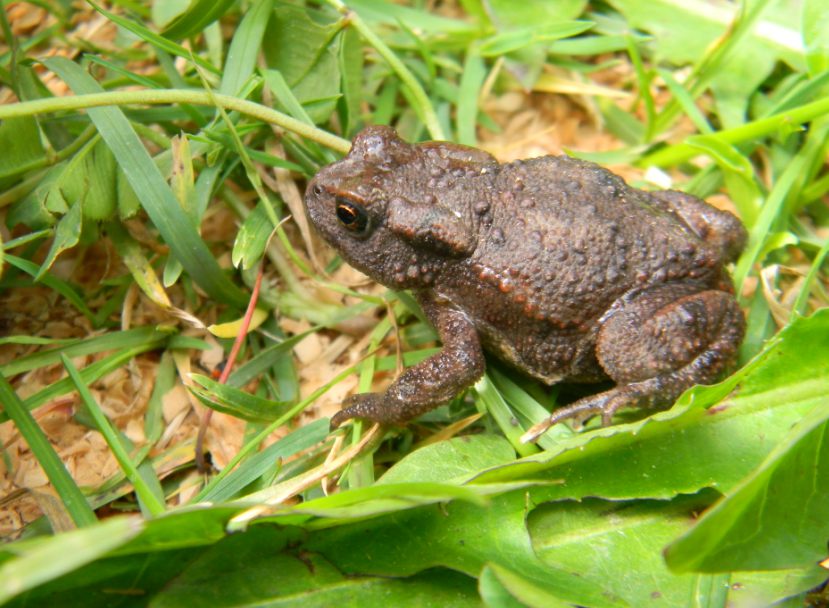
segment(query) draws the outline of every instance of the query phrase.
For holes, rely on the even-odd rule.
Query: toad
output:
[[[485,371],[484,350],[544,383],[613,381],[616,386],[563,407],[524,437],[530,441],[556,422],[600,415],[605,425],[620,407],[666,408],[690,385],[715,381],[734,360],[746,325],[724,265],[735,260],[745,244],[746,232],[735,216],[679,191],[644,191],[628,186],[620,177],[593,163],[562,156],[548,156],[502,164],[484,150],[444,142],[406,143],[389,127],[371,125],[358,134],[347,157],[320,170],[308,185],[305,200],[309,220],[348,263],[392,290],[411,290],[441,338],[441,351],[404,371],[385,392],[352,395],[332,420],[333,429],[355,416],[384,424],[400,424],[447,402],[477,381]]]

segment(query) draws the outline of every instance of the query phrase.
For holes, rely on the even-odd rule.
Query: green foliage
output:
[[[828,576],[816,563],[826,558],[829,538],[829,321],[826,271],[829,179],[829,11],[822,0],[748,0],[742,3],[611,0],[607,3],[461,0],[459,11],[429,12],[423,2],[261,0],[156,2],[118,2],[93,9],[118,27],[118,45],[99,45],[69,32],[82,6],[68,2],[36,3],[53,12],[54,24],[29,38],[14,37],[5,12],[0,21],[10,51],[0,57],[0,81],[22,101],[0,107],[0,218],[13,232],[0,243],[0,299],[10,290],[38,285],[50,291],[54,305],[74,307],[96,333],[76,341],[21,335],[0,337],[0,345],[27,345],[33,352],[0,365],[0,421],[13,421],[59,494],[48,521],[29,526],[24,539],[0,545],[0,604],[18,605],[393,606],[721,606],[796,605]],[[409,429],[389,431],[342,472],[339,491],[324,497],[319,481],[333,459],[327,419],[297,422],[300,413],[344,377],[358,372],[361,387],[433,353],[434,334],[407,294],[362,295],[321,278],[296,196],[290,187],[268,192],[273,169],[291,171],[300,183],[348,149],[348,139],[364,124],[391,123],[408,139],[447,138],[472,145],[501,118],[484,100],[510,92],[545,93],[549,77],[566,83],[565,93],[619,139],[615,150],[573,152],[579,156],[669,170],[678,187],[702,196],[727,193],[750,232],[749,242],[733,273],[749,322],[739,370],[716,386],[692,388],[666,413],[622,413],[611,428],[553,428],[533,446],[520,443],[522,432],[546,416],[555,394],[496,364],[464,399],[429,414]],[[225,385],[201,373],[179,378],[182,351],[209,347],[175,328],[149,325],[118,332],[119,316],[134,286],[185,324],[221,314],[221,321],[241,318],[254,275],[262,263],[270,274],[259,302],[281,316],[310,321],[309,330],[287,337],[274,317],[244,337],[240,359]],[[245,421],[245,443],[219,473],[195,476],[192,441],[167,444],[163,413],[165,396],[183,380],[202,404]],[[99,488],[80,488],[69,475],[30,411],[72,392],[82,399],[75,418],[104,434],[120,470]],[[88,387],[152,351],[163,353],[144,420],[145,442],[135,446],[107,416]],[[314,332],[360,332],[368,355],[309,393],[301,390],[292,349]],[[102,237],[113,243],[119,275],[98,285],[78,285],[57,261],[81,258]],[[218,262],[232,244],[207,242],[203,228],[221,206],[239,217],[229,270]],[[53,98],[36,63],[53,38],[78,52],[43,62],[76,95]],[[423,436],[475,411],[485,414],[464,435],[420,446]],[[26,374],[65,370],[70,374],[34,391],[26,389]],[[399,357],[373,352],[398,330],[405,350]],[[317,284],[349,297],[346,306],[319,298]],[[181,507],[167,506],[187,489],[184,481],[202,484]],[[608,73],[627,98],[601,94]],[[94,508],[128,512],[98,521]],[[382,320],[363,314],[381,305],[391,312]],[[299,230],[282,225],[291,214]]]

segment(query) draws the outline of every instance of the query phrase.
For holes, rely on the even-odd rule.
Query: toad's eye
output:
[[[369,216],[366,210],[360,205],[350,200],[343,197],[336,197],[336,214],[341,224],[347,229],[355,234],[363,236],[367,234],[369,226]]]

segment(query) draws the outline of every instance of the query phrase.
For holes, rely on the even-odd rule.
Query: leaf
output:
[[[97,525],[80,530],[64,533],[54,538],[42,539],[35,539],[26,543],[15,543],[13,550],[17,557],[4,562],[0,566],[0,604],[25,591],[36,588],[44,583],[94,560],[138,533],[142,527],[142,522],[139,518],[113,517]]]
[[[275,420],[285,413],[294,404],[290,402],[280,402],[267,399],[251,394],[229,385],[219,383],[206,376],[198,374],[191,374],[192,380],[204,388],[189,386],[190,391],[206,406],[221,412],[246,420],[258,422]]]
[[[714,8],[703,0],[656,0],[645,3],[634,0],[611,0],[610,4],[622,14],[630,26],[651,34],[656,63],[668,61],[676,65],[695,63],[705,56],[717,39],[727,31],[739,9],[737,5],[724,5]],[[794,11],[786,10],[781,2],[781,10],[775,13],[767,11],[759,22],[754,24],[751,33],[736,45],[727,59],[703,75],[710,79],[722,114],[727,126],[735,124],[744,111],[752,94],[768,76],[781,57],[794,65],[802,61],[802,50],[788,41],[799,38],[791,18],[796,16]],[[756,2],[747,5],[755,6]]]
[[[472,44],[467,51],[459,87],[457,106],[456,130],[459,143],[466,145],[473,146],[477,144],[476,127],[479,108],[479,96],[486,74],[486,67],[479,53],[477,44]]]
[[[43,160],[46,154],[42,144],[37,122],[34,117],[20,117],[4,120],[0,125],[0,149],[4,150],[0,158],[0,179],[17,175],[35,162]]]
[[[80,168],[79,180],[84,188],[84,194],[78,197],[82,204],[84,218],[95,221],[102,221],[111,219],[115,213],[117,202],[117,191],[116,187],[117,173],[116,160],[111,151],[103,141],[98,140],[89,153],[85,155],[83,164]]]
[[[194,61],[200,67],[213,74],[221,73],[220,69],[198,55],[194,54],[184,47],[154,32],[142,24],[108,11],[91,0],[87,0],[92,7],[112,22],[151,44],[170,54]]]
[[[198,284],[210,295],[217,300],[243,306],[246,300],[240,289],[228,279],[176,200],[174,195],[121,110],[115,106],[88,109],[90,117],[111,150],[146,211],[175,256]],[[77,94],[102,92],[101,87],[76,64],[64,58],[55,58],[44,61],[48,67],[61,76]]]
[[[346,135],[353,135],[356,131],[360,124],[360,117],[362,97],[362,86],[364,66],[364,57],[361,43],[358,33],[351,28],[345,28],[339,36],[340,46],[338,54],[340,72],[342,76],[341,90],[343,95],[342,99],[343,131]]]
[[[361,522],[318,531],[308,541],[307,548],[322,554],[344,573],[380,576],[407,576],[429,568],[440,567],[451,568],[476,577],[485,564],[496,564],[515,574],[544,595],[544,607],[567,601],[577,605],[594,606],[626,606],[618,597],[604,593],[591,582],[581,580],[568,571],[554,570],[543,563],[534,553],[525,524],[525,510],[530,503],[525,489],[493,498],[487,506],[476,506],[456,501],[442,506],[434,505],[398,513],[368,522]]]
[[[474,579],[444,570],[402,580],[379,578],[347,578],[322,556],[309,553],[297,553],[286,550],[287,536],[285,529],[260,526],[248,533],[229,537],[207,551],[155,598],[153,608],[161,608],[185,605],[194,607],[256,605],[305,608],[335,606],[359,606],[390,605],[404,608],[412,606],[480,606]],[[245,568],[228,568],[228,563],[247,564]]]
[[[233,266],[248,270],[261,260],[270,237],[274,230],[273,224],[270,220],[264,202],[260,201],[254,209],[245,219],[237,234],[232,250],[231,259]]]
[[[795,425],[764,462],[731,493],[706,514],[693,529],[669,547],[666,556],[669,565],[678,572],[692,570],[712,572],[754,569],[779,569],[811,566],[826,557],[829,538],[829,416],[829,401],[825,401]]]
[[[172,335],[171,331],[158,330],[152,327],[140,327],[128,330],[110,332],[100,335],[95,335],[88,338],[61,343],[54,348],[35,352],[0,366],[0,373],[10,376],[27,372],[42,367],[60,362],[62,353],[70,357],[77,357],[109,351],[129,350],[134,347],[149,344],[155,345],[158,341],[167,339]]]
[[[561,21],[540,27],[536,24],[519,29],[513,29],[498,34],[484,41],[479,48],[480,55],[484,57],[493,57],[516,51],[532,45],[552,41],[577,35],[591,28],[594,24],[588,21]]]
[[[193,0],[188,8],[169,23],[162,32],[163,36],[173,39],[187,38],[200,32],[210,24],[222,17],[234,4],[236,0]]]
[[[268,67],[278,70],[291,88],[293,94],[314,122],[319,123],[328,118],[335,107],[340,93],[341,78],[336,48],[332,41],[338,28],[337,24],[321,25],[310,18],[305,8],[281,2],[275,7],[262,44]]]
[[[78,202],[70,207],[69,211],[59,220],[55,230],[54,238],[51,246],[36,276],[34,277],[36,281],[40,281],[49,270],[59,255],[63,252],[75,246],[79,242],[82,226],[82,205]]]
[[[455,438],[426,446],[407,455],[384,474],[376,483],[380,484],[414,482],[448,482],[464,480],[470,476],[490,467],[510,462],[514,459],[515,453],[510,443],[501,437],[493,435],[476,435]]]
[[[707,493],[698,496],[680,497],[670,502],[652,501],[611,502],[589,498],[578,503],[568,501],[544,504],[530,513],[527,524],[534,550],[541,560],[551,568],[572,573],[610,595],[620,597],[631,606],[655,605],[674,606],[695,605],[768,606],[792,594],[803,592],[821,579],[820,569],[813,565],[805,571],[781,571],[770,575],[736,571],[729,575],[673,574],[665,565],[662,554],[663,546],[693,524],[695,512],[705,507],[712,497]]]
[[[235,338],[240,334],[244,318],[244,316],[234,320],[219,324],[213,324],[207,327],[208,331],[220,338]],[[269,318],[271,312],[257,307],[253,312],[252,317],[246,331],[248,333],[256,329]]]
[[[638,498],[668,498],[714,485],[721,491],[728,491],[759,465],[786,435],[789,427],[822,402],[829,391],[829,342],[824,337],[829,334],[829,309],[823,309],[810,317],[797,320],[768,343],[764,351],[733,376],[719,385],[695,388],[684,395],[671,410],[654,415],[646,420],[588,432],[561,441],[558,448],[486,471],[476,480],[485,483],[520,479],[558,481],[555,492],[558,497],[575,498],[588,495],[617,499]],[[700,446],[705,446],[704,457],[700,457]]]
[[[151,17],[153,24],[160,28],[165,27],[177,17],[183,14],[191,4],[191,0],[152,0]]]

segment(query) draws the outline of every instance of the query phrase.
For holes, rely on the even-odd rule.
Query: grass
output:
[[[6,6],[0,62],[0,221],[0,328],[0,401],[3,407],[3,520],[8,541],[0,547],[0,604],[117,605],[362,604],[451,605],[798,605],[823,602],[829,517],[829,339],[826,255],[829,250],[829,36],[821,0],[802,0],[795,9],[766,0],[726,8],[703,1],[517,3],[465,1],[436,13],[420,2],[242,0],[77,5],[59,0]],[[326,417],[349,391],[364,391],[435,352],[434,334],[409,295],[366,286],[316,240],[305,222],[300,193],[316,170],[348,151],[350,139],[363,125],[392,123],[406,140],[447,139],[486,147],[505,159],[520,150],[564,148],[576,156],[613,163],[638,187],[669,179],[675,188],[725,203],[739,214],[751,236],[732,273],[749,324],[738,371],[718,385],[692,389],[670,410],[647,417],[623,414],[611,428],[553,428],[535,446],[520,443],[522,432],[545,417],[557,394],[495,364],[467,395],[402,429],[379,432],[360,424],[330,435]],[[104,436],[89,471],[78,458],[79,441]],[[25,482],[41,468],[56,496]],[[218,411],[200,439],[203,406]],[[228,367],[209,374],[233,350]],[[200,447],[213,459],[199,467]]]

